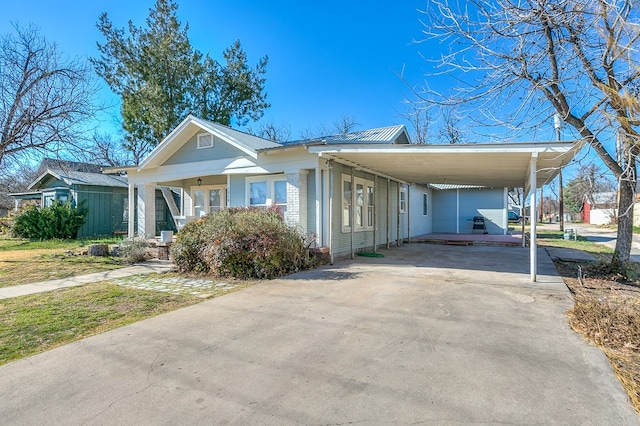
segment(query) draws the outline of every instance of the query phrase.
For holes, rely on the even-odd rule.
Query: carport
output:
[[[310,146],[309,151],[327,159],[332,159],[359,169],[390,176],[408,183],[425,184],[440,184],[473,185],[492,187],[524,187],[524,199],[530,195],[530,208],[532,212],[537,211],[536,190],[554,179],[563,167],[567,165],[583,145],[578,141],[567,142],[525,142],[501,144],[427,145],[407,145],[403,144],[385,145],[355,145],[351,144]],[[530,248],[530,269],[531,281],[536,282],[537,260],[536,221],[531,221]],[[523,231],[523,246],[525,244]]]

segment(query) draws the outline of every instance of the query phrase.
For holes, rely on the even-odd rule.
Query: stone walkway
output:
[[[3,299],[39,293],[59,289],[84,285],[101,281],[121,279],[126,277],[144,275],[154,273],[161,273],[170,271],[174,269],[175,265],[169,261],[152,260],[119,269],[72,277],[21,285],[0,288],[0,300]]]
[[[115,284],[131,288],[164,292],[175,294],[187,294],[205,298],[234,289],[238,286],[224,282],[215,283],[210,280],[185,278],[179,277],[151,277],[138,275],[120,279],[112,280]]]

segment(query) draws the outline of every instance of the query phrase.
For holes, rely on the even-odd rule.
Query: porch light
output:
[[[201,186],[202,182],[202,180],[203,179],[199,178],[197,180],[197,185],[200,186]]]

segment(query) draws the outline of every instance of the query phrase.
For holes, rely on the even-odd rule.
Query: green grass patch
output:
[[[196,296],[172,294],[154,291],[131,289],[104,282],[85,286],[66,289],[9,299],[0,300],[0,364],[45,351],[61,345],[183,307],[203,301]]]
[[[574,249],[581,250],[594,254],[597,258],[601,255],[612,254],[613,250],[605,245],[590,241],[579,235],[575,241],[572,236],[569,240],[564,240],[564,233],[557,231],[544,231],[537,234],[538,242],[539,244],[543,245]]]
[[[0,251],[29,250],[53,250],[57,249],[64,250],[69,250],[78,249],[93,244],[116,244],[123,239],[120,237],[100,238],[69,240],[55,240],[34,241],[26,239],[2,237],[0,237]]]

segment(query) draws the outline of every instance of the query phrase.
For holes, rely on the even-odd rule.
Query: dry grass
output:
[[[615,373],[623,385],[636,411],[640,414],[640,288],[636,282],[627,280],[618,274],[610,274],[599,264],[584,265],[583,278],[578,280],[578,265],[573,262],[556,261],[556,267],[574,296],[574,305],[567,313],[570,325],[577,332],[583,335],[588,341],[601,348],[608,357]]]
[[[117,259],[79,255],[86,249],[87,241],[74,241],[70,240],[60,241],[34,242],[18,239],[0,238],[0,287],[5,287],[62,278],[115,269],[123,266]]]

